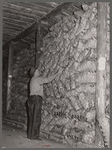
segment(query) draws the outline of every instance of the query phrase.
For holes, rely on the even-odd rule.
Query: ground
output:
[[[3,129],[2,134],[2,149],[3,147],[6,148],[71,148],[71,146],[67,144],[60,143],[55,141],[46,139],[47,138],[42,138],[42,141],[33,140],[29,140],[27,137],[26,132],[20,129],[18,129],[15,127],[9,126],[11,125],[3,124],[2,129]]]
[[[89,145],[81,143],[77,143],[75,147],[75,144],[74,146],[70,146],[70,145],[66,143],[62,143],[58,142],[55,140],[53,140],[45,138],[42,137],[42,141],[32,140],[28,139],[27,136],[26,132],[23,130],[16,127],[14,127],[5,123],[3,123],[2,130],[2,148],[73,148],[71,147],[76,148],[74,147],[81,148],[91,148],[96,146],[94,145]]]

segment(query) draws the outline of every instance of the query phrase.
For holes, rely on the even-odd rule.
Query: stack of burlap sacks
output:
[[[9,118],[13,120],[25,123],[27,123],[27,117],[26,106],[26,102],[28,98],[28,84],[29,80],[28,75],[28,71],[33,65],[34,67],[34,53],[35,49],[34,44],[28,49],[24,49],[19,52],[15,55],[13,67],[13,76],[12,81],[11,98],[11,102],[10,109],[8,113],[7,118]]]
[[[81,141],[89,144],[94,142],[95,138],[95,98],[96,76],[97,44],[97,4],[93,3],[90,7],[86,6],[82,6],[85,11],[86,12],[79,17],[77,12],[77,19],[73,16],[64,18],[59,22],[50,28],[49,34],[44,38],[43,42],[43,46],[41,49],[44,53],[40,59],[39,69],[44,77],[48,77],[54,74],[61,68],[63,69],[62,74],[58,75],[53,81],[49,83],[44,85],[44,91],[46,104],[43,104],[42,120],[42,124],[41,129],[44,130],[60,134],[67,134],[67,132],[74,135],[75,137],[72,142]],[[109,52],[107,54],[107,87],[109,84]],[[59,114],[59,112],[64,115],[53,115],[55,114]],[[107,93],[109,93],[109,89],[107,89]],[[109,44],[108,47],[108,52],[109,50]]]

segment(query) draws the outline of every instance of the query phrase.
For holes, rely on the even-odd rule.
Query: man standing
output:
[[[28,138],[31,139],[36,140],[34,139],[41,140],[39,137],[41,121],[41,110],[43,95],[43,84],[46,83],[51,82],[58,74],[62,72],[62,70],[61,68],[59,72],[58,70],[58,73],[54,75],[47,78],[44,78],[40,76],[38,69],[36,69],[32,68],[30,71],[31,78],[30,83],[30,92],[29,97],[27,103],[28,101],[28,118],[29,122],[28,133]]]

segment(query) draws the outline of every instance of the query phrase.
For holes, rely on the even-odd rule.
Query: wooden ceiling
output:
[[[33,43],[35,40],[35,32],[34,32],[39,24],[41,24],[42,34],[43,37],[47,34],[49,30],[48,29],[56,23],[64,16],[68,16],[72,14],[76,11],[83,11],[81,6],[82,4],[82,2],[38,2],[4,2],[3,5],[3,55],[8,55],[8,52],[7,47],[11,40],[12,42],[13,40],[16,51],[16,52],[22,49],[22,48],[29,47],[31,43]],[[83,2],[89,5],[92,3],[90,2]]]

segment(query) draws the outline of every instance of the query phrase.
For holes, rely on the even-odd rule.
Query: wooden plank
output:
[[[10,35],[9,39],[11,40],[13,37],[17,35],[16,31],[15,33],[13,29],[13,31],[7,29],[3,31],[5,32],[2,34],[9,34]]]
[[[3,36],[6,37],[10,38],[10,35],[6,33],[3,33]]]
[[[6,33],[12,36],[13,37],[17,35],[17,33],[19,33],[19,31],[17,32],[16,30],[12,29],[4,29],[3,27],[3,33]]]
[[[40,33],[41,35],[40,31],[40,27],[39,25],[36,31],[35,38],[35,68],[38,68],[39,63],[38,59],[39,59],[38,55],[40,51],[40,40],[41,36]]]
[[[3,22],[7,22],[21,25],[23,27],[27,27],[33,23],[31,23],[19,20],[13,19],[9,18],[11,19],[4,17],[3,18]]]
[[[3,8],[3,15],[5,13],[9,13],[9,15],[12,14],[19,15],[21,18],[22,16],[27,18],[27,17],[31,19],[38,19],[41,18],[37,15],[31,14],[32,13],[29,14],[24,12],[18,11],[20,10],[15,10],[8,8],[8,9],[4,7]]]
[[[23,30],[24,28],[21,26],[20,25],[7,22],[4,23],[3,21],[3,27],[8,28],[6,27],[10,28],[8,27],[15,28],[18,30],[19,28],[19,30]]]
[[[14,31],[17,33],[18,33],[18,30],[19,32],[23,30],[22,29],[15,27],[17,26],[13,27],[7,25],[3,25],[3,32],[5,30],[9,30],[10,31],[11,29],[11,32]]]
[[[48,12],[52,10],[48,8],[50,7],[45,7],[37,5],[34,4],[36,3],[29,2],[31,3],[25,2],[20,2],[16,4],[19,6],[20,6],[31,9],[39,11],[42,13],[48,13]],[[14,3],[12,2],[11,2],[12,4]]]
[[[9,5],[9,3],[4,6],[5,8],[6,6],[8,10],[9,6],[11,9],[15,9],[20,11],[23,12],[30,14],[31,12],[31,14],[35,14],[41,17],[44,15],[46,15],[46,13],[44,12],[38,11],[38,9],[36,10],[24,7],[20,5],[19,6],[19,1],[17,5],[10,3]]]
[[[35,67],[38,68],[39,62],[39,58],[41,57],[42,53],[43,52],[39,49],[42,47],[43,43],[43,38],[42,34],[43,30],[41,26],[38,26],[38,28],[35,33]]]
[[[56,8],[59,4],[58,4],[55,2],[46,2],[49,3],[52,7]]]
[[[97,39],[97,65],[96,80],[97,78],[96,87],[96,102],[95,100],[96,110],[97,120],[99,124],[100,130],[102,134],[104,139],[105,147],[109,147],[110,143],[110,135],[109,137],[110,131],[110,126],[108,120],[105,116],[105,112],[106,94],[106,43],[107,35],[106,37],[107,31],[107,2],[99,2],[98,5],[98,22]]]
[[[3,17],[8,18],[14,19],[17,20],[21,20],[21,21],[33,23],[35,19],[30,17],[29,19],[29,16],[25,17],[22,15],[13,13],[15,14],[12,13],[9,13],[4,11],[3,16]]]
[[[44,7],[43,6],[50,8],[48,9],[53,9],[55,8],[48,3],[44,2],[31,2],[40,7]]]
[[[10,109],[11,97],[11,89],[12,85],[11,87],[12,82],[13,70],[13,52],[12,43],[10,43],[9,47],[9,51],[8,64],[8,75],[7,88],[7,107],[6,105],[7,109],[7,114],[9,109]]]
[[[10,33],[11,34],[12,32],[12,35],[17,35],[17,33],[18,33],[22,30],[16,31],[16,29],[12,28],[14,29],[9,28],[11,29],[5,28],[3,26],[3,33],[8,33],[6,34]]]

